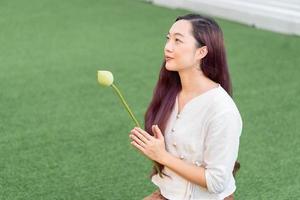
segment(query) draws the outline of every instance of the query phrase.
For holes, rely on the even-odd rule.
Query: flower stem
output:
[[[136,126],[141,127],[139,123],[132,112],[125,100],[123,96],[120,91],[115,84],[110,85],[112,86],[115,91],[118,95],[121,100],[121,101],[125,107],[129,114],[133,120],[135,122]],[[162,179],[162,174],[158,166],[158,163],[154,161],[153,162],[154,164],[156,169],[159,174],[159,175]]]
[[[125,107],[131,117],[135,123],[138,127],[141,127],[139,123],[136,119],[128,105],[125,100],[118,88],[113,84],[112,85],[112,86],[118,95],[120,97],[121,101]]]

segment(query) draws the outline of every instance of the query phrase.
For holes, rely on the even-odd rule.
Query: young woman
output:
[[[159,189],[144,200],[157,199],[184,200],[232,199],[235,189],[234,168],[238,167],[237,159],[239,146],[239,140],[242,130],[242,121],[239,111],[231,97],[232,93],[230,77],[227,64],[222,32],[219,26],[213,19],[195,14],[190,14],[178,17],[168,32],[164,52],[165,58],[161,68],[158,81],[154,91],[152,100],[145,115],[145,130],[135,127],[130,133],[131,144],[147,157],[157,162],[163,173],[162,178],[155,169],[151,180]]]

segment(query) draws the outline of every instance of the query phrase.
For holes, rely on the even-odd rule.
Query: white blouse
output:
[[[216,200],[223,199],[233,193],[236,189],[235,182],[232,172],[236,160],[238,155],[239,140],[242,130],[242,120],[239,112],[233,100],[219,83],[218,87],[212,89],[192,99],[185,105],[180,113],[178,113],[178,95],[176,101],[168,121],[164,135],[165,136],[166,150],[173,155],[191,164],[198,166],[203,166],[205,169],[205,175],[208,189],[204,188],[189,181],[180,176],[170,169],[165,166],[163,172],[171,177],[164,176],[161,178],[157,175],[152,176],[152,182],[159,187],[162,195],[168,199],[173,200]]]

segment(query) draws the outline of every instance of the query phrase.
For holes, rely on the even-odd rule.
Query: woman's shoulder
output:
[[[218,115],[226,113],[232,113],[238,115],[240,118],[240,113],[238,108],[236,104],[232,98],[226,91],[225,89],[220,86],[212,96],[210,100],[209,107],[210,113],[213,115]]]
[[[240,135],[243,127],[243,122],[242,117],[236,104],[232,98],[226,91],[225,89],[221,87],[218,90],[213,96],[209,105],[209,111],[207,114],[206,123],[207,127],[213,126],[216,127],[223,127],[224,131],[225,131],[225,127],[230,127],[230,129],[226,129],[227,130],[238,130],[236,131],[232,131],[239,134],[237,135]]]

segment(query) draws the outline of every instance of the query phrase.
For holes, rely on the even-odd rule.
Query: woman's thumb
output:
[[[152,128],[152,132],[155,138],[157,138],[156,129],[155,130],[155,125],[151,125],[153,126],[150,128]]]
[[[155,137],[159,139],[163,138],[163,135],[161,131],[158,126],[159,125],[155,125],[154,127],[155,131],[153,132],[157,133],[155,135],[157,136]]]

